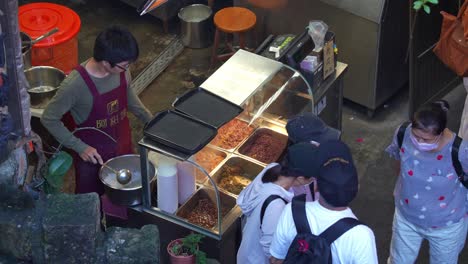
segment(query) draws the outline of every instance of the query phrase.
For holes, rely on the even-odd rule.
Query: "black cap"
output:
[[[286,125],[286,129],[288,133],[289,139],[294,143],[315,141],[321,143],[331,140],[339,140],[341,132],[335,129],[328,126],[317,116],[309,112],[305,112],[289,120]]]
[[[286,175],[293,176],[303,176],[307,178],[313,177],[317,177],[321,165],[318,153],[319,152],[319,148],[309,143],[304,143],[293,144],[292,146],[288,147],[286,159],[286,164],[283,164],[284,171],[282,172]]]
[[[322,198],[329,204],[335,207],[343,207],[348,206],[351,201],[356,197],[358,190],[358,177],[356,169],[353,162],[350,150],[346,144],[340,141],[329,141],[320,144],[318,154],[320,156],[321,164],[318,175],[317,180],[318,189]]]

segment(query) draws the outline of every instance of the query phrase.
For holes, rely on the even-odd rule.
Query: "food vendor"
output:
[[[289,120],[286,125],[288,136],[291,144],[303,142],[310,143],[317,146],[324,142],[332,140],[339,140],[341,135],[340,131],[328,126],[315,114],[309,112],[305,112]],[[292,188],[296,196],[305,193],[307,201],[312,201],[316,200],[318,195],[315,184],[314,185],[315,180],[308,186],[296,186]]]
[[[41,122],[58,141],[68,148],[74,150],[74,164],[76,172],[76,193],[86,193],[95,192],[100,195],[104,195],[104,187],[99,178],[98,173],[101,165],[109,159],[120,155],[132,153],[131,132],[127,111],[131,111],[143,122],[148,122],[152,117],[151,113],[145,108],[130,86],[131,78],[129,68],[130,64],[138,58],[139,52],[138,44],[134,36],[126,29],[114,25],[102,31],[97,37],[94,46],[93,56],[74,69],[61,84],[56,95],[51,99],[42,116]],[[102,196],[103,209],[105,213],[122,218],[126,218],[126,209],[112,206],[106,197]],[[92,128],[78,131],[72,133],[76,128]]]

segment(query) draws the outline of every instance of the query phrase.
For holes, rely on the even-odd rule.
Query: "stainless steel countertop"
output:
[[[238,105],[242,105],[263,83],[267,81],[283,66],[282,63],[266,58],[244,50],[239,50],[201,85],[201,87]]]

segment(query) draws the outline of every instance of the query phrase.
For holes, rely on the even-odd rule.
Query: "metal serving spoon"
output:
[[[132,174],[130,170],[126,169],[122,169],[118,170],[118,171],[104,163],[101,165],[107,168],[116,174],[116,178],[119,183],[123,185],[124,185],[130,182],[132,178]]]

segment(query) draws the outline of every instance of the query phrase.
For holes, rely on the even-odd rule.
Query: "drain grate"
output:
[[[147,87],[173,60],[177,56],[182,52],[184,48],[183,44],[178,36],[174,35],[168,46],[164,49],[162,53],[143,70],[131,83],[132,89],[134,89],[137,95],[141,93]]]

